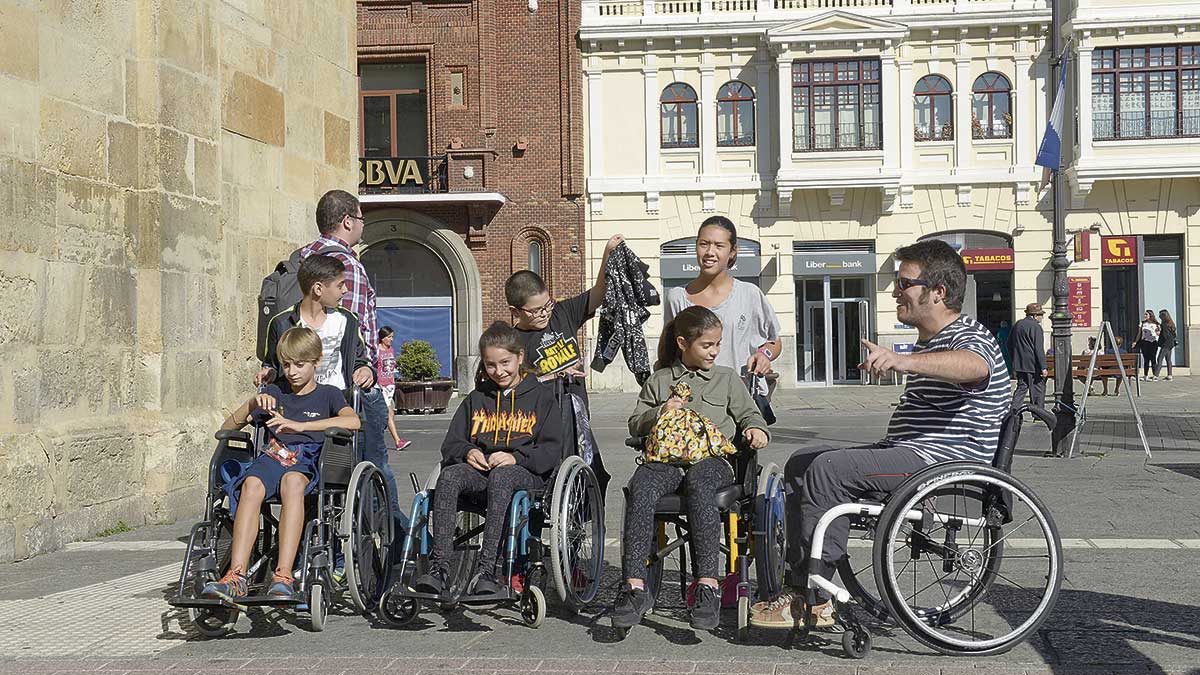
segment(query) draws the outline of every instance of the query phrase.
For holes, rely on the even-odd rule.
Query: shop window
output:
[[[878,149],[882,147],[880,61],[876,59],[827,61],[802,61],[793,63],[793,150],[798,151],[820,151]]]
[[[692,87],[684,83],[673,83],[664,89],[660,98],[661,118],[661,148],[697,148],[699,143],[698,101],[695,91]]]
[[[932,141],[953,140],[954,134],[952,99],[952,89],[949,81],[939,75],[929,75],[920,79],[914,88],[915,141]]]
[[[987,72],[978,77],[974,83],[972,91],[972,137],[976,139],[999,138],[1012,138],[1013,121],[1011,109],[1011,85],[1004,75],[994,72]]]
[[[417,157],[428,155],[428,115],[426,65],[424,61],[405,61],[394,63],[366,63],[359,66],[360,88],[360,152],[362,157]]]
[[[739,81],[732,81],[723,85],[718,91],[717,106],[717,145],[721,147],[752,146],[755,142],[755,102],[753,90],[747,85]]]
[[[1093,135],[1096,140],[1200,136],[1200,45],[1094,49],[1093,54],[1092,94],[1093,112]]]

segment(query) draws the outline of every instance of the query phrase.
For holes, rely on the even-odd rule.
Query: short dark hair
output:
[[[528,270],[522,270],[513,274],[506,280],[504,288],[505,298],[509,306],[520,308],[533,296],[548,290],[544,280],[535,272]]]
[[[305,258],[300,265],[297,276],[300,289],[305,296],[309,294],[315,284],[319,282],[326,283],[331,283],[343,277],[345,273],[345,265],[339,260],[331,256],[315,254]]]
[[[709,217],[703,221],[697,231],[697,240],[703,230],[708,227],[716,227],[724,230],[728,234],[730,243],[732,250],[729,264],[731,267],[736,263],[738,238],[736,226],[728,217],[720,215],[715,215]]]
[[[967,275],[965,265],[959,253],[946,242],[935,239],[928,239],[897,249],[895,255],[896,261],[917,263],[921,269],[921,277],[930,283],[929,289],[936,286],[941,286],[946,290],[945,303],[948,308],[957,312],[961,311],[965,294]]]
[[[323,235],[331,234],[346,216],[356,216],[360,208],[360,203],[357,197],[343,190],[330,190],[322,196],[318,203],[316,211],[316,220],[319,232]]]

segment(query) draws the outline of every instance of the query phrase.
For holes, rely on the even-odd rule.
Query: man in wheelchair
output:
[[[791,456],[784,469],[788,552],[784,591],[775,599],[758,603],[751,608],[750,624],[758,627],[792,629],[804,622],[807,611],[809,624],[819,628],[834,626],[833,605],[819,592],[809,599],[807,575],[811,572],[830,580],[839,560],[845,556],[850,525],[846,518],[838,518],[828,526],[819,565],[808,568],[808,555],[819,519],[831,508],[871,495],[887,495],[927,465],[963,459],[990,464],[999,440],[1001,424],[1010,407],[1010,382],[998,343],[987,329],[970,317],[961,314],[967,275],[960,255],[944,241],[927,240],[896,250],[899,265],[892,294],[897,303],[897,320],[918,329],[918,341],[911,355],[899,354],[863,339],[868,354],[861,366],[877,376],[901,372],[909,377],[884,439],[872,445],[839,449],[826,448],[802,449]]]

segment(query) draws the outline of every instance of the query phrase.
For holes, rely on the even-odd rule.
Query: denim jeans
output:
[[[384,439],[384,433],[387,425],[388,409],[381,388],[375,387],[363,393],[361,400],[362,429],[359,435],[359,442],[364,460],[374,463],[381,472],[391,494],[393,515],[395,529],[393,541],[400,541],[407,531],[408,519],[400,508],[398,489],[394,474],[389,464],[387,448]]]

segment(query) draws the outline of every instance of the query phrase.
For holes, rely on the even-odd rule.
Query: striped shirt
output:
[[[303,249],[301,259],[326,248],[337,249],[329,251],[325,254],[344,263],[347,292],[341,302],[342,306],[354,314],[359,321],[361,335],[371,366],[377,373],[378,355],[377,338],[376,295],[365,268],[347,243],[338,238],[325,235]]]
[[[998,344],[992,334],[971,317],[960,316],[926,342],[917,342],[913,353],[967,350],[982,357],[990,369],[990,377],[975,388],[951,383],[925,376],[910,375],[898,406],[890,421],[885,442],[910,448],[929,463],[957,460],[973,460],[990,463],[998,446],[1001,423],[1011,406],[1010,379]]]

